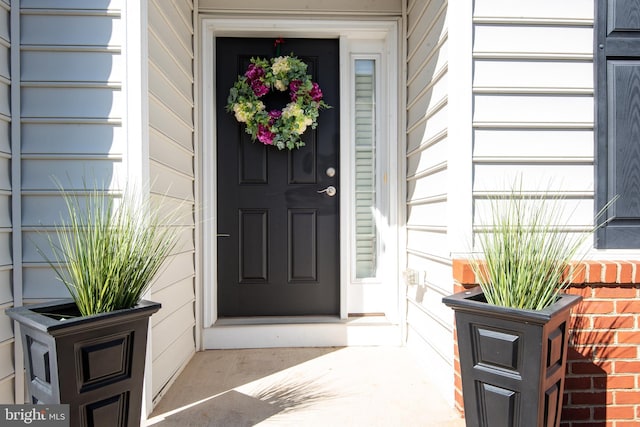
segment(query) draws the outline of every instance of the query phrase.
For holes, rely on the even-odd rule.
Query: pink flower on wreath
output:
[[[259,80],[253,80],[251,83],[251,87],[254,93],[257,97],[261,97],[265,95],[269,92],[269,87],[263,83]]]
[[[282,111],[280,110],[272,110],[268,113],[269,119],[269,125],[272,125],[278,119],[282,116]]]
[[[314,82],[312,85],[312,89],[309,93],[313,101],[318,102],[322,101],[323,95],[323,94],[318,84]]]
[[[252,63],[251,63],[245,73],[245,77],[246,77],[251,81],[259,80],[261,78],[265,75],[265,72],[263,68]]]
[[[297,93],[299,89],[301,84],[301,80],[292,80],[289,85],[290,94],[291,100],[295,102],[297,99]]]
[[[257,137],[259,141],[266,145],[273,145],[273,140],[275,137],[275,133],[271,132],[268,126],[267,126],[260,124],[258,127]]]

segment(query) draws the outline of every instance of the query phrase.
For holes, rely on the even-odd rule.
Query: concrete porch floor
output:
[[[411,350],[401,347],[346,347],[342,348],[291,348],[236,350],[214,350],[197,353],[157,406],[145,425],[162,427],[175,426],[222,426],[226,427],[253,426],[379,426],[402,427],[421,426],[463,427],[465,421],[439,395],[423,368],[418,365]]]

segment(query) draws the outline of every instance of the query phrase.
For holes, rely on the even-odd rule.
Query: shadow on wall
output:
[[[454,377],[451,362],[454,342],[445,338],[451,335],[450,324],[452,319],[450,310],[441,303],[442,289],[451,288],[451,275],[445,278],[447,266],[441,261],[451,257],[447,241],[447,193],[450,186],[448,179],[455,181],[455,177],[447,176],[448,124],[453,113],[448,111],[448,90],[451,85],[448,81],[447,18],[448,7],[445,0],[436,0],[427,2],[410,2],[407,18],[406,111],[406,217],[402,218],[406,227],[406,268],[415,272],[407,282],[407,322],[406,339],[408,344],[419,349],[422,361],[422,366],[438,386],[440,393],[452,404],[454,393]]]
[[[607,405],[608,387],[613,378],[608,377],[611,363],[609,359],[615,356],[615,331],[623,325],[619,317],[607,317],[606,324],[593,324],[597,321],[592,314],[594,305],[593,301],[583,300],[573,313],[570,340],[570,348],[567,357],[567,368],[562,416],[562,425],[568,427],[575,425],[584,425],[586,421],[591,426],[605,426],[607,418]]]

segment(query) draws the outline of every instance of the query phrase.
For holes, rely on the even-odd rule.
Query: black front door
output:
[[[281,55],[293,54],[308,64],[308,72],[323,90],[324,100],[333,108],[320,111],[317,129],[308,128],[303,135],[304,147],[290,151],[252,142],[243,125],[235,120],[233,113],[226,112],[225,107],[229,91],[238,77],[246,71],[252,57],[270,58],[274,56],[274,39],[216,38],[217,222],[218,316],[266,316],[339,315],[339,197],[322,191],[331,185],[339,191],[339,57],[338,40],[286,39],[281,46]],[[263,98],[269,110],[282,107],[287,100],[267,98]]]

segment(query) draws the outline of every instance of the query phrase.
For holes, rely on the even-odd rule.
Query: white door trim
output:
[[[251,329],[252,325],[232,325],[217,323],[217,274],[215,262],[207,260],[217,260],[216,246],[217,232],[216,180],[215,41],[216,36],[246,37],[323,38],[340,38],[340,94],[341,188],[347,189],[348,168],[351,161],[351,132],[349,84],[350,78],[350,42],[360,40],[385,40],[391,81],[398,81],[398,55],[392,54],[399,50],[399,22],[396,18],[371,21],[351,21],[320,19],[300,19],[294,18],[270,19],[247,17],[222,17],[201,17],[201,113],[202,130],[199,151],[198,180],[202,203],[201,211],[202,249],[201,253],[202,277],[202,348],[241,347],[246,346],[242,342],[225,340],[232,327],[236,336],[240,333],[237,328]],[[343,337],[333,344],[330,338],[324,339],[314,345],[348,345],[348,341],[343,339],[350,334],[335,332],[341,328],[346,328],[358,322],[348,322],[348,290],[351,274],[349,270],[349,243],[351,231],[348,208],[350,204],[349,191],[340,191],[340,235],[342,259],[340,270],[340,319],[327,319],[329,337],[333,335]],[[264,336],[266,328],[273,327],[275,336],[285,331],[293,331],[297,320],[285,325],[270,323],[252,326]],[[395,321],[398,317],[399,302],[397,298],[390,305],[387,315]],[[254,340],[250,346],[274,346],[274,341]],[[389,160],[390,167],[396,167],[397,161],[395,157]],[[313,345],[308,339],[308,335],[299,345]],[[397,117],[397,109],[390,108],[393,117]],[[295,345],[297,341],[293,338],[285,345]],[[397,107],[397,94],[392,104]],[[390,171],[389,176],[398,176],[394,171]],[[391,194],[390,200],[398,200]],[[306,322],[302,327],[310,328]],[[396,280],[390,286],[397,286]],[[398,123],[393,123],[394,130]]]

